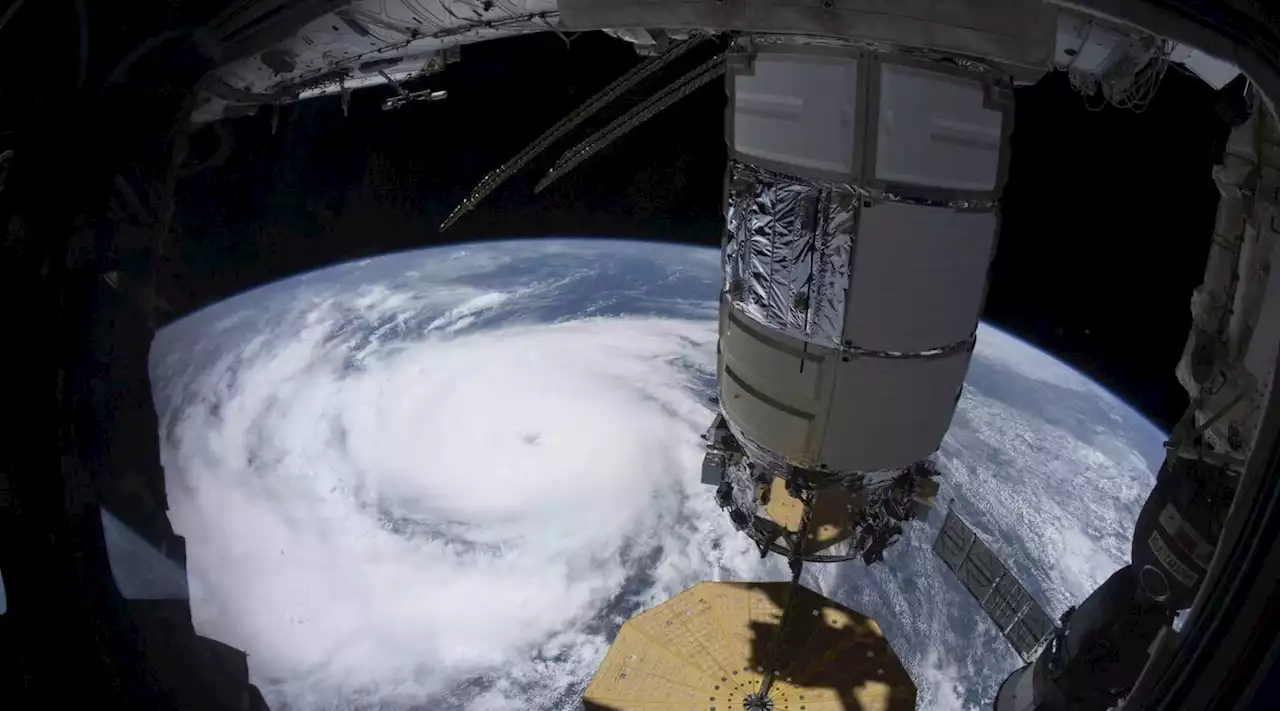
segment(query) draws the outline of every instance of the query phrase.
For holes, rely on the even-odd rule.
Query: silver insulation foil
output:
[[[723,249],[724,287],[734,308],[757,322],[815,344],[837,348],[841,346],[846,296],[850,278],[851,256],[861,192],[856,186],[800,178],[765,170],[740,161],[731,161],[726,212],[727,232]]]
[[[725,478],[730,482],[732,493],[732,503],[733,507],[742,511],[750,517],[754,517],[760,513],[760,507],[756,499],[756,491],[757,481],[747,460],[739,458],[726,470]]]

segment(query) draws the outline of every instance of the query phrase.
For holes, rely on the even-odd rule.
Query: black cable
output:
[[[788,591],[787,600],[774,645],[757,698],[761,702],[767,699],[785,646],[785,640],[793,614],[803,566],[803,553],[810,523],[812,508],[812,497],[806,493],[803,500],[803,510],[799,527],[788,560],[792,575]]]
[[[77,20],[79,45],[78,60],[77,88],[82,88],[85,82],[89,49],[89,32],[88,17],[84,0],[73,0]]]

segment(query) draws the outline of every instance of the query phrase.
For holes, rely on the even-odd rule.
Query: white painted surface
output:
[[[836,379],[830,395],[831,405],[822,442],[821,459],[827,466],[840,471],[863,471],[901,467],[934,453],[950,425],[957,401],[957,394],[966,374],[970,353],[961,351],[948,358],[918,359],[853,358],[837,363]]]
[[[735,149],[741,154],[801,168],[811,168],[853,177],[855,140],[858,124],[856,113],[858,60],[814,55],[787,55],[764,53],[756,57],[752,74],[734,75],[733,137]]]
[[[964,340],[975,331],[985,291],[986,277],[995,237],[997,219],[995,213],[964,213],[945,208],[886,202],[863,211],[855,244],[850,288],[847,295],[844,337],[863,349],[903,352],[917,352],[941,347]]]
[[[1171,51],[1169,59],[1182,64],[1215,89],[1220,89],[1238,76],[1241,72],[1235,64],[1217,58],[1185,44],[1179,44]]]
[[[959,190],[991,191],[995,189],[998,173],[1003,115],[984,106],[985,87],[977,81],[899,65],[883,64],[880,69],[881,85],[877,136],[875,177],[880,180]]]

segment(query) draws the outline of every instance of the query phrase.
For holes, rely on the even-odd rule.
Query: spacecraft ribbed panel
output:
[[[742,709],[744,696],[758,691],[766,667],[777,651],[777,678],[769,695],[777,711],[843,711],[854,707],[869,711],[904,711],[915,707],[915,684],[873,620],[801,586],[796,586],[793,616],[779,646],[777,642],[789,587],[785,582],[735,583],[701,583],[626,622],[583,696],[586,711],[661,711],[693,708]]]

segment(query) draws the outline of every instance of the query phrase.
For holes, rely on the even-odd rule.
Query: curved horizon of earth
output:
[[[293,277],[222,301],[159,331],[150,364],[172,524],[186,538],[190,599],[196,631],[248,651],[251,674],[274,709],[573,709],[622,621],[702,580],[786,580],[785,563],[775,556],[762,561],[746,536],[735,531],[700,479],[701,435],[714,415],[716,323],[720,278],[718,251],[704,248],[606,240],[512,240],[385,255]],[[1130,407],[1059,360],[984,324],[952,427],[938,452],[943,487],[929,520],[912,523],[881,565],[809,566],[805,583],[877,620],[917,684],[920,709],[986,709],[999,683],[1020,661],[930,549],[948,499],[969,519],[1055,617],[1127,561],[1131,529],[1163,455],[1163,434]]]

